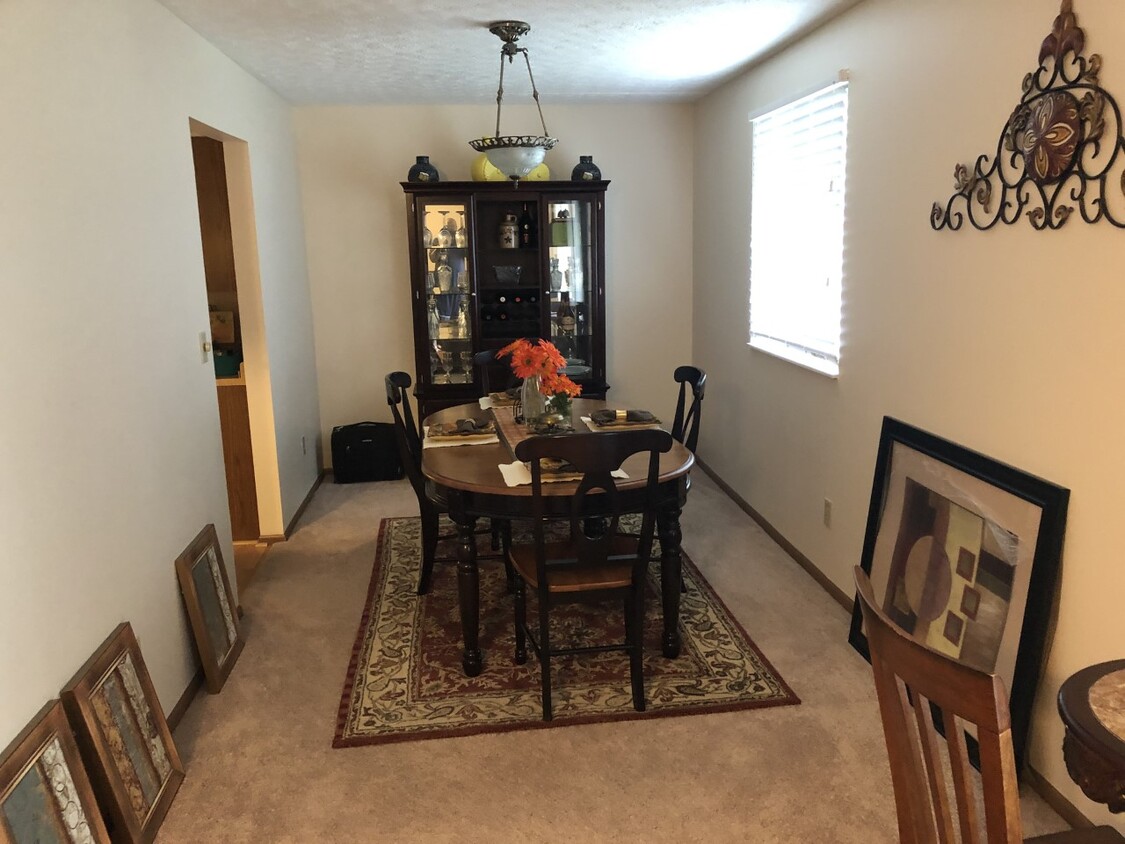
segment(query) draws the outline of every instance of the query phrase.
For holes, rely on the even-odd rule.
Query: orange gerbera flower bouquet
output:
[[[497,352],[498,358],[511,354],[511,367],[514,374],[525,381],[522,397],[523,414],[528,424],[536,424],[548,412],[560,416],[564,424],[569,424],[571,399],[581,393],[581,387],[560,371],[566,367],[566,360],[554,345],[549,340],[520,338]]]

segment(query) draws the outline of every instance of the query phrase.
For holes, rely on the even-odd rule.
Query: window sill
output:
[[[756,350],[788,362],[807,370],[820,374],[834,380],[838,380],[839,374],[839,367],[838,362],[827,360],[783,343],[756,337],[749,341],[748,346]]]

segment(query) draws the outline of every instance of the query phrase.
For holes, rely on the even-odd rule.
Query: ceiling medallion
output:
[[[1063,0],[1051,32],[1041,45],[1038,68],[1024,77],[1021,100],[1005,124],[994,156],[980,155],[972,168],[960,163],[954,169],[954,192],[944,207],[935,202],[930,215],[933,229],[960,230],[966,217],[974,228],[985,231],[1000,223],[1013,224],[1025,213],[1034,229],[1059,229],[1076,209],[1088,224],[1105,219],[1118,228],[1125,228],[1125,151],[1120,112],[1114,98],[1099,85],[1101,58],[1097,53],[1084,58],[1085,33],[1078,25],[1071,0]],[[1115,198],[1116,212],[1109,206],[1107,188],[1111,184],[1122,194]],[[1107,132],[1107,118],[1113,131]]]

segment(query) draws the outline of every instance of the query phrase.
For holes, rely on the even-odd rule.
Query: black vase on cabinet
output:
[[[600,170],[593,161],[591,155],[581,155],[579,159],[579,163],[573,168],[571,177],[572,181],[598,181],[602,178]]]
[[[478,352],[498,350],[523,336],[552,340],[567,357],[567,374],[582,386],[582,397],[605,398],[605,237],[604,210],[607,182],[594,180],[521,183],[517,193],[508,182],[402,182],[407,208],[416,374],[415,391],[423,417],[446,407],[473,402],[483,394],[483,377],[470,363]],[[448,218],[458,220],[464,244],[443,248],[425,239],[426,230],[437,231]],[[488,371],[491,389],[503,388],[512,378],[507,358]],[[435,275],[447,265],[456,270],[455,285],[447,292]],[[504,223],[515,224],[507,243],[496,235]],[[566,228],[566,237],[555,237],[555,220]]]
[[[411,182],[439,182],[439,175],[437,169],[430,163],[429,156],[423,155],[416,156],[416,163],[409,169],[407,179]]]

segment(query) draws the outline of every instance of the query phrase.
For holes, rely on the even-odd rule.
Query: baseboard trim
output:
[[[823,573],[766,519],[759,513],[712,469],[696,456],[696,463],[734,503],[762,527],[769,537],[780,546],[835,600],[850,613],[854,606],[854,596],[847,595],[828,578]]]
[[[203,671],[201,667],[195,673],[182,695],[167,716],[167,722],[171,730],[175,730],[186,713],[195,696],[203,686],[204,682]]]
[[[283,534],[262,534],[257,541],[261,543],[272,544],[287,541],[292,534],[298,521],[305,511],[315,493],[325,478],[327,471],[322,469],[286,527]]]
[[[1060,792],[1037,771],[1029,765],[1026,768],[1025,779],[1029,786],[1059,815],[1075,829],[1091,828],[1095,826],[1073,803]]]
[[[850,612],[854,606],[854,596],[848,596],[831,581],[771,524],[735,491],[712,469],[696,456],[696,463],[716,484],[724,493],[746,513],[833,598]],[[1064,820],[1076,829],[1091,828],[1095,825],[1067,798],[1031,766],[1026,765],[1024,778],[1028,785]]]

